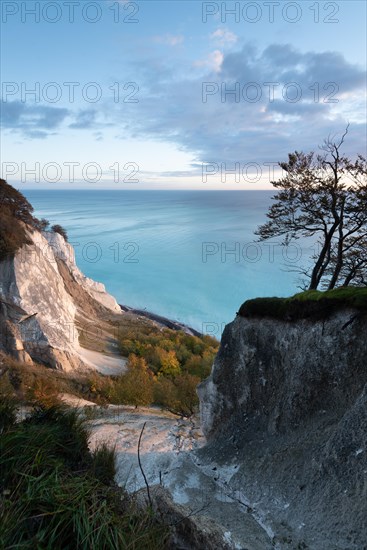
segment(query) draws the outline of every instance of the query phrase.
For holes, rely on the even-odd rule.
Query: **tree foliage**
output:
[[[200,381],[209,375],[218,346],[218,342],[207,334],[200,337],[187,334],[182,331],[176,331],[169,329],[161,329],[150,324],[145,326],[140,323],[136,326],[130,321],[128,325],[120,327],[120,350],[123,356],[129,356],[129,365],[135,366],[139,360],[144,360],[140,365],[148,369],[149,377],[144,375],[148,383],[149,393],[153,387],[153,395],[149,394],[151,402],[164,407],[176,413],[188,415],[192,414],[198,406],[198,398],[196,392],[196,388]],[[122,403],[121,398],[127,403],[136,403],[135,395],[139,390],[136,386],[142,381],[136,374],[135,368],[130,368],[128,374],[122,375],[119,380],[123,393],[119,390],[120,399],[116,401]]]
[[[187,373],[184,373],[177,376],[173,379],[161,376],[155,381],[154,388],[154,398],[155,402],[173,412],[187,416],[193,415],[198,406],[198,397],[196,391],[196,387],[200,382],[200,378]]]
[[[68,241],[68,236],[66,231],[61,225],[57,224],[56,224],[51,227],[51,229],[52,231],[59,234],[63,237],[65,241]]]
[[[341,154],[341,149],[348,131],[348,126],[341,139],[337,142],[329,138],[324,141],[321,154],[296,152],[289,154],[288,162],[279,163],[286,175],[279,180],[271,183],[279,191],[273,198],[274,202],[267,213],[268,221],[257,229],[256,234],[263,240],[274,237],[282,237],[283,244],[287,245],[293,240],[303,237],[316,239],[317,250],[312,257],[313,263],[311,268],[299,269],[309,280],[308,289],[316,289],[320,286],[329,289],[342,286],[367,284],[367,256],[366,252],[367,238],[367,168],[366,159],[360,155],[354,161]]]
[[[32,225],[36,222],[32,214],[33,208],[24,196],[10,185],[4,180],[0,178],[0,260],[13,255],[20,247],[29,242],[26,232],[25,224]]]
[[[10,215],[19,220],[29,225],[33,226],[35,219],[33,216],[33,208],[23,194],[10,185],[4,180],[0,178],[0,200],[1,210],[5,207]]]
[[[1,206],[0,219],[0,261],[15,254],[15,252],[25,244],[30,242],[25,230],[25,226],[13,216],[10,210],[7,206]]]
[[[132,354],[130,354],[128,362],[128,371],[120,376],[114,388],[114,398],[115,402],[123,404],[129,404],[139,406],[150,405],[153,400],[153,375],[148,369],[145,359]]]
[[[39,227],[41,231],[47,231],[49,229],[50,223],[47,219],[43,218],[39,221]]]
[[[2,179],[0,180],[0,260],[13,256],[19,248],[26,244],[30,243],[27,233],[27,228],[33,230],[46,230],[50,223],[44,219],[40,220],[33,216],[33,207],[20,191],[17,190]]]

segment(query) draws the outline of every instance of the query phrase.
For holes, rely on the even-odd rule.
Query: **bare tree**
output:
[[[341,154],[341,149],[348,131],[348,126],[340,140],[336,141],[329,137],[321,148],[322,154],[296,152],[288,155],[288,162],[279,163],[286,174],[279,180],[271,183],[279,192],[273,197],[274,203],[268,210],[268,221],[257,229],[256,234],[263,240],[273,237],[282,237],[285,245],[300,237],[315,238],[318,249],[312,257],[313,263],[310,269],[298,269],[309,278],[309,289],[316,289],[320,286],[330,289],[340,286],[355,284],[366,284],[367,276],[367,256],[366,252],[367,234],[367,171],[366,159],[360,155],[353,161]]]

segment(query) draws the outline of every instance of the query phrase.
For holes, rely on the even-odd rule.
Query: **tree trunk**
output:
[[[337,260],[333,274],[329,284],[328,289],[329,290],[333,289],[338,281],[339,275],[343,266],[343,262],[344,248],[343,249],[344,241],[343,227],[344,215],[344,207],[345,201],[342,202],[341,208],[339,220],[340,220],[338,228],[339,236],[338,243]]]
[[[312,271],[311,280],[309,290],[315,290],[317,289],[326,266],[327,265],[323,266],[324,262],[330,248],[332,238],[340,222],[335,222],[328,233],[326,234],[323,246],[318,259]]]

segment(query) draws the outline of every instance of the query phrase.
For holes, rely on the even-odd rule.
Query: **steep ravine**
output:
[[[175,549],[188,550],[199,549],[211,550],[224,549],[270,550],[281,547],[273,543],[273,534],[270,527],[263,522],[261,517],[248,506],[243,495],[239,495],[228,486],[228,481],[235,472],[237,467],[218,467],[215,461],[201,460],[197,452],[205,443],[197,418],[186,419],[158,409],[109,406],[107,410],[100,413],[95,420],[91,421],[91,448],[103,440],[115,446],[117,458],[117,482],[131,493],[141,491],[146,495],[144,478],[139,467],[137,453],[139,436],[145,422],[146,424],[140,448],[142,466],[158,509],[165,514],[167,522],[171,524],[186,522],[184,530],[176,529]]]

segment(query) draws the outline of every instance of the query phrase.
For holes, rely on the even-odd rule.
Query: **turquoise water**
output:
[[[120,303],[154,312],[185,323],[201,331],[220,335],[222,326],[232,320],[243,301],[256,296],[288,295],[297,292],[298,276],[285,270],[285,250],[278,245],[252,244],[256,239],[253,234],[257,226],[265,221],[267,208],[271,201],[272,191],[258,191],[51,191],[29,190],[24,193],[33,205],[37,216],[46,218],[65,227],[75,248],[78,265],[86,275],[105,284],[107,289]],[[300,250],[288,249],[288,259],[299,266]]]

